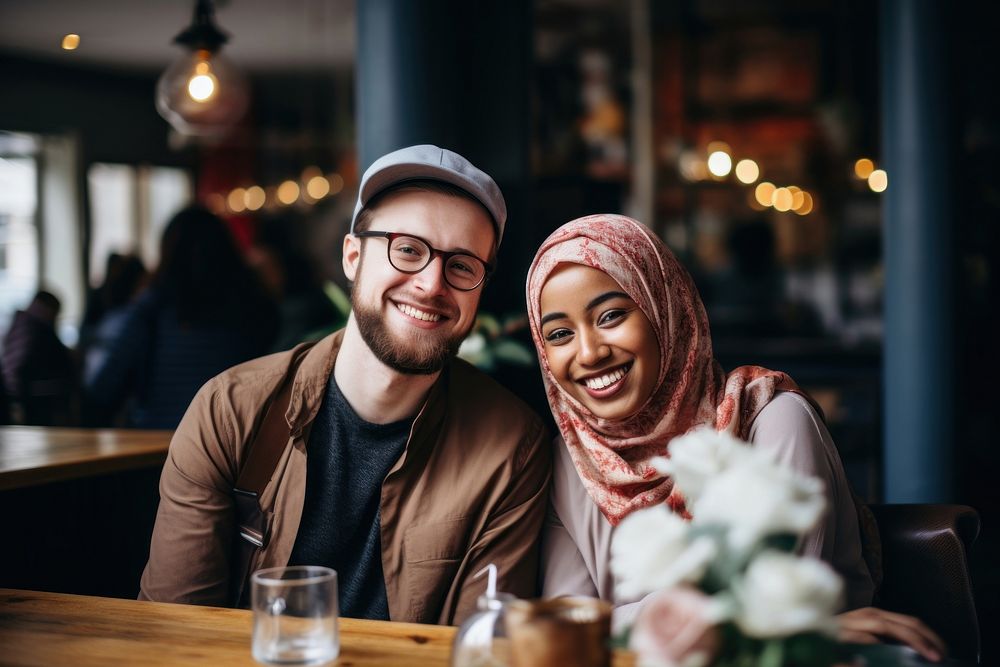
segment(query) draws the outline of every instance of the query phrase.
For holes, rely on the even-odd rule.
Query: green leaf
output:
[[[327,281],[323,287],[324,293],[338,311],[345,319],[349,316],[351,308],[350,300],[346,293],[335,283],[331,281]]]

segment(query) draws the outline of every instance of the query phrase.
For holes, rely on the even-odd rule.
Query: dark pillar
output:
[[[534,247],[528,220],[530,118],[531,0],[472,2],[460,0],[366,0],[358,2],[357,113],[360,170],[364,170],[383,153],[411,144],[431,143],[460,152],[495,178],[506,198],[509,217],[499,258],[500,269],[484,297],[484,307],[493,311],[523,310],[523,279]]]
[[[951,215],[945,34],[943,15],[947,8],[935,0],[883,0],[881,7],[881,61],[882,159],[890,181],[884,196],[885,314],[884,356],[885,440],[885,497],[887,502],[944,502],[953,500],[954,414],[954,337],[953,280],[954,252]]]

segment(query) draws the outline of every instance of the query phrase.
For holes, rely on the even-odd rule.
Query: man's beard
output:
[[[403,340],[394,334],[387,325],[384,317],[377,307],[371,307],[361,303],[361,299],[355,298],[357,291],[357,282],[352,291],[353,313],[363,340],[379,360],[394,370],[403,374],[426,375],[440,371],[448,361],[456,355],[460,345],[468,333],[468,329],[450,337],[434,333],[415,329],[412,335]]]

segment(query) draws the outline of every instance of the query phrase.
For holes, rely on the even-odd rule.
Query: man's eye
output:
[[[453,260],[449,266],[449,270],[456,272],[467,274],[474,274],[474,270],[472,266],[468,263],[464,261],[460,260]]]

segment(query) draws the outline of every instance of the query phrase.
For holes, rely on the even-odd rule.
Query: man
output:
[[[15,423],[46,426],[67,426],[75,423],[78,394],[77,367],[71,352],[60,340],[56,330],[56,323],[61,307],[59,299],[49,291],[41,290],[36,293],[28,307],[15,313],[12,323],[3,340],[2,365],[2,379],[12,403]],[[5,417],[7,413],[4,401],[0,400],[0,416]]]
[[[516,398],[454,355],[473,325],[483,285],[491,270],[507,217],[504,200],[493,179],[453,152],[425,145],[400,149],[377,160],[363,176],[351,231],[344,241],[344,269],[352,284],[352,312],[346,327],[302,353],[302,347],[239,365],[210,381],[198,394],[175,433],[160,484],[161,500],[139,598],[214,605],[226,605],[237,582],[230,572],[237,543],[233,487],[262,414],[297,354],[302,354],[285,414],[291,436],[259,501],[265,515],[271,516],[270,538],[251,563],[251,569],[298,564],[328,565],[338,571],[342,615],[451,625],[472,612],[485,584],[472,578],[490,561],[500,567],[500,589],[519,596],[534,595],[537,570],[537,543],[551,472],[547,436],[539,418]]]

